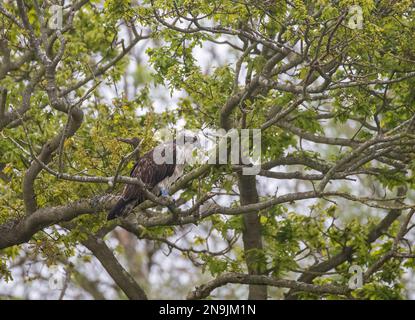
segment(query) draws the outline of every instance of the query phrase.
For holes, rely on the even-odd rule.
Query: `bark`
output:
[[[258,211],[253,211],[243,215],[244,229],[243,236],[243,240],[245,255],[245,259],[249,275],[260,275],[261,271],[257,261],[257,256],[253,250],[262,250],[263,246],[262,242],[261,227],[259,219]],[[254,204],[259,202],[258,192],[256,186],[256,180],[255,176],[241,175],[238,176],[239,182],[240,201],[242,205]],[[249,291],[248,300],[263,300],[267,299],[267,287],[264,285],[249,284]]]
[[[147,297],[144,291],[137,283],[134,279],[122,266],[118,261],[102,239],[96,238],[92,236],[82,243],[94,254],[94,255],[101,263],[102,265],[114,281],[126,295],[129,299],[134,300],[147,300]]]
[[[190,300],[203,299],[208,297],[212,291],[219,287],[223,286],[230,283],[249,284],[258,284],[263,286],[267,285],[282,288],[289,288],[304,292],[314,293],[323,295],[325,294],[348,295],[350,291],[350,288],[330,284],[318,285],[309,284],[298,282],[294,280],[278,279],[262,275],[248,275],[236,273],[229,273],[221,275],[217,278],[209,282],[198,287],[193,291],[188,294],[187,299]]]

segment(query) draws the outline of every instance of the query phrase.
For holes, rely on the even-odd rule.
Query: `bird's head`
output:
[[[176,144],[180,146],[190,146],[198,148],[202,147],[201,146],[199,137],[195,134],[186,132],[182,132],[178,134],[176,138]]]

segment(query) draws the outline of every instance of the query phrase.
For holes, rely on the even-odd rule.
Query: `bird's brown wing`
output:
[[[173,174],[175,168],[175,164],[156,164],[153,159],[153,155],[151,151],[140,158],[135,165],[132,170],[130,174],[131,177],[139,177],[142,181],[147,187],[150,191],[160,182]],[[140,202],[145,200],[145,197],[143,193],[137,185],[127,184],[124,189],[123,194],[123,198],[126,200],[130,200],[135,199],[140,200]]]

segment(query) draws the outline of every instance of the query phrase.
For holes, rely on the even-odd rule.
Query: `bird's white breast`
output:
[[[158,186],[164,189],[168,189],[173,183],[183,175],[184,169],[186,163],[186,159],[190,156],[192,151],[192,147],[189,143],[184,146],[177,146],[176,149],[176,162],[175,169],[172,175],[171,176],[166,178],[158,184]]]
[[[163,189],[167,189],[178,179],[183,175],[184,167],[184,165],[182,164],[177,164],[173,173],[171,176],[166,178],[159,183],[159,187],[162,187]]]

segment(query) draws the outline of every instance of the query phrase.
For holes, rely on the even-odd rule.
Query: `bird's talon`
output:
[[[169,195],[168,190],[163,188],[163,189],[160,190],[162,198],[163,197],[168,197]]]

